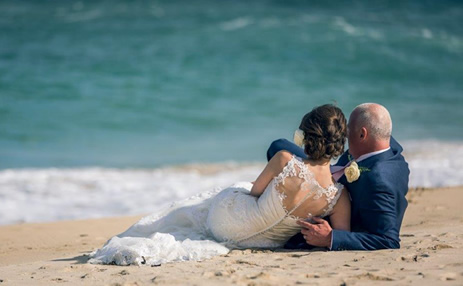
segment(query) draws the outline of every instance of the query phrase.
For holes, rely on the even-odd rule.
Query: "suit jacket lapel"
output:
[[[388,159],[394,155],[393,149],[389,149],[389,150],[380,154],[379,154],[358,162],[359,167],[371,168],[376,162]],[[348,157],[348,155],[344,154],[340,159],[336,165],[340,165],[341,166],[345,165],[349,162]],[[340,183],[346,186],[350,184],[351,183],[348,183],[344,173],[338,181]]]

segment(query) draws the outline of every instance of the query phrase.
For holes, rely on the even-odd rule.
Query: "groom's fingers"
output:
[[[308,229],[301,229],[301,233],[304,235],[313,235],[314,233],[312,230]]]
[[[327,223],[327,221],[321,218],[317,217],[313,217],[312,219],[317,223],[322,224]]]
[[[302,229],[301,232],[301,233],[303,236],[306,241],[307,239],[307,237],[310,236],[310,231],[306,229]]]
[[[315,225],[319,224],[323,224],[328,223],[327,221],[321,218],[315,217],[312,218],[312,220],[316,223],[311,223],[306,221],[300,220],[297,221],[297,223],[301,226],[309,228],[312,227],[312,229]]]
[[[313,229],[314,226],[310,223],[305,221],[299,220],[298,219],[297,224],[298,224],[303,227],[309,229]]]
[[[304,229],[303,230],[302,228],[301,233],[304,237],[305,240],[308,241],[311,239],[309,238],[313,238],[315,234],[312,230]]]

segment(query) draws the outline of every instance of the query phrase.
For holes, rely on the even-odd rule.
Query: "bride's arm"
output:
[[[331,227],[334,229],[350,231],[351,204],[347,190],[344,188],[336,204],[330,217]]]
[[[254,183],[250,194],[254,196],[259,197],[264,191],[267,186],[275,176],[276,176],[282,171],[284,167],[292,157],[292,154],[283,150],[274,155]]]

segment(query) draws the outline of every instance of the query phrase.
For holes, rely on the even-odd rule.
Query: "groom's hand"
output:
[[[332,229],[328,222],[325,220],[317,217],[313,217],[313,221],[317,222],[314,224],[301,220],[297,221],[298,224],[304,228],[301,231],[306,242],[308,244],[319,247],[330,247],[331,245]]]

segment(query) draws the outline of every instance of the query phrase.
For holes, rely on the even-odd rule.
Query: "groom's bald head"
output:
[[[349,119],[348,130],[349,152],[356,158],[364,154],[385,149],[389,147],[390,140],[392,129],[392,123],[390,115],[387,109],[382,105],[374,103],[365,103],[356,107],[352,112]]]
[[[390,115],[387,109],[383,106],[379,104],[373,103],[365,103],[356,107],[353,111],[351,115],[355,121],[354,126],[357,128],[365,127],[367,129],[371,136],[378,140],[389,140],[391,135],[392,129],[392,123]]]

